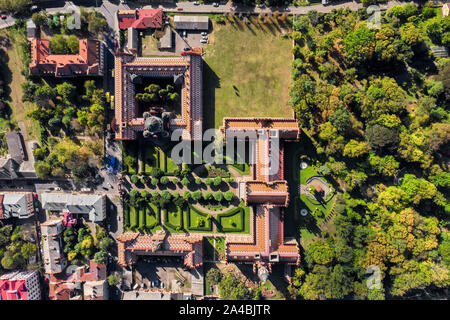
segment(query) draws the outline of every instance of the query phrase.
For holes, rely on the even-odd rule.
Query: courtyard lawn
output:
[[[124,159],[128,156],[130,156],[136,159],[134,167],[127,166],[124,162],[124,165],[123,163],[124,169],[128,174],[133,175],[131,174],[136,174],[138,169],[138,142],[136,141],[124,141],[123,143],[122,141],[123,151],[123,159]]]
[[[250,208],[244,206],[242,202],[238,207],[232,209],[224,213],[219,214],[215,217],[218,224],[218,227],[221,232],[227,233],[231,232],[236,233],[250,233]]]
[[[138,225],[138,213],[135,207],[134,206],[130,206],[129,208],[130,216],[130,228],[133,229],[137,227]]]
[[[289,98],[288,92],[291,84],[292,40],[283,38],[282,35],[285,25],[276,23],[263,24],[255,17],[251,17],[249,25],[242,22],[228,22],[224,25],[213,23],[213,31],[210,37],[210,41],[205,50],[204,58],[205,62],[203,74],[204,78],[203,83],[208,84],[204,97],[204,110],[216,110],[205,117],[205,127],[220,127],[223,117],[253,117],[257,116],[272,117],[292,117],[292,108],[287,105]]]
[[[191,206],[189,206],[189,207],[185,209],[185,217],[186,215],[185,223],[185,227],[188,231],[193,232],[211,232],[212,230],[212,221],[209,214],[204,213]],[[199,223],[200,219],[204,221],[204,225],[200,227]]]
[[[147,202],[146,215],[146,223],[145,223],[147,231],[153,232],[160,228],[160,209],[156,206],[152,204],[149,202],[148,204]]]
[[[184,232],[183,229],[183,214],[182,210],[178,207],[174,205],[169,205],[169,207],[164,209],[163,208],[164,218],[164,225],[170,232],[177,233]]]
[[[156,147],[150,143],[143,145],[144,152],[143,156],[144,164],[144,170],[146,174],[150,174],[152,167],[157,167],[163,171],[167,175],[173,175],[174,172],[178,167],[172,160],[170,157],[170,151],[165,152],[161,149]]]

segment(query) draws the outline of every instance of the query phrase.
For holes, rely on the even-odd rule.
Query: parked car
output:
[[[202,39],[201,38],[200,43],[207,43],[207,40],[206,39]]]
[[[207,40],[208,40],[208,36],[202,36],[202,39]]]
[[[182,34],[185,39],[187,36],[187,31],[185,30],[184,29]]]
[[[200,5],[199,1],[194,1],[194,5]]]
[[[185,51],[190,51],[191,49],[187,47],[186,47],[182,50]]]
[[[177,10],[178,11],[183,11],[183,8],[178,7]]]
[[[7,19],[7,16],[3,14],[2,16],[1,14],[1,19],[3,19],[3,20]]]
[[[201,32],[202,37],[203,36],[207,36],[208,33],[206,32]]]
[[[215,3],[217,2],[213,3],[213,7],[219,7],[219,3]]]

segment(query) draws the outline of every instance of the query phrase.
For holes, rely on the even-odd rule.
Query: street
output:
[[[241,13],[250,14],[270,13],[277,12],[281,13],[286,12],[290,15],[303,15],[313,10],[324,13],[330,13],[333,9],[346,8],[353,10],[357,10],[364,7],[362,3],[353,1],[336,4],[330,4],[325,6],[321,4],[298,7],[293,6],[285,7],[255,7],[238,4],[220,4],[217,8],[210,4],[204,4],[196,5],[192,2],[181,2],[172,4],[149,5],[138,7],[143,9],[160,8],[165,12],[190,13],[208,13],[215,14],[232,13],[237,14]],[[115,14],[117,10],[125,10],[135,8],[130,4],[115,4],[105,0],[98,6],[93,6],[88,8],[96,9],[104,15],[110,29],[116,30]],[[69,7],[75,5],[70,1],[66,1],[63,6],[59,1],[60,6],[50,7],[46,7],[45,2],[41,7],[49,13],[63,12]],[[0,20],[0,29],[9,27],[13,25],[15,20],[13,17],[9,16],[4,20]],[[403,4],[399,1],[389,1],[388,3],[379,5],[383,11],[395,5]]]

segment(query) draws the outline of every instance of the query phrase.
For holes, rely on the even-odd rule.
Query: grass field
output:
[[[205,127],[220,127],[223,117],[249,117],[253,116],[282,117],[292,117],[292,108],[287,105],[289,87],[291,83],[290,73],[292,57],[292,40],[282,38],[283,26],[278,23],[272,23],[264,24],[258,21],[257,17],[252,17],[250,25],[241,22],[228,22],[224,25],[213,23],[214,30],[210,37],[210,44],[205,48],[204,83],[209,85],[205,93],[204,108],[208,113],[205,117]]]
[[[17,123],[23,121],[26,127],[28,136],[32,139],[39,139],[40,135],[39,124],[26,116],[27,111],[34,109],[34,104],[29,102],[22,102],[22,94],[21,83],[27,81],[21,71],[25,69],[24,68],[22,60],[23,54],[19,45],[19,43],[27,42],[25,35],[13,29],[0,30],[0,36],[4,36],[8,35],[10,39],[10,46],[7,50],[7,62],[6,60],[7,70],[0,69],[7,85],[8,86],[7,91],[10,97],[9,103],[12,110],[11,120]]]

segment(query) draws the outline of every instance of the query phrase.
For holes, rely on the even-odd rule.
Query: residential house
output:
[[[32,193],[4,193],[0,195],[0,219],[8,219],[12,217],[23,219],[28,218],[34,215],[35,208],[34,205],[34,198]]]
[[[136,10],[121,10],[117,11],[117,17],[118,25],[119,29],[127,29],[131,28],[140,29],[156,29],[161,28],[163,20],[164,15],[161,9],[140,9]]]
[[[62,240],[63,232],[64,228],[62,219],[57,219],[53,220],[49,220],[41,224],[41,232],[43,239],[42,249],[43,253],[44,265],[45,273],[50,274],[60,273],[64,270],[67,265],[67,260],[63,252],[63,244]]]
[[[13,271],[15,272],[7,273],[0,277],[0,300],[41,300],[41,291],[40,286],[39,275],[38,271]]]
[[[106,195],[84,194],[58,193],[42,193],[41,198],[42,208],[49,211],[70,212],[73,217],[80,216],[80,215],[92,222],[102,222],[106,217]]]

